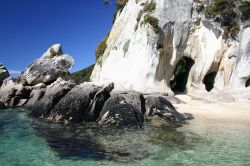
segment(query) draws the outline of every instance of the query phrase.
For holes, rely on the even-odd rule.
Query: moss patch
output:
[[[99,44],[96,49],[95,55],[96,57],[96,61],[102,57],[107,47],[107,44],[106,43],[109,36],[109,32]]]
[[[141,26],[144,24],[150,24],[153,28],[154,32],[157,33],[159,32],[160,28],[158,25],[159,24],[159,20],[155,17],[148,14],[147,13],[144,17],[144,19],[142,23],[141,21]]]
[[[124,56],[126,54],[129,48],[129,47],[131,40],[127,40],[124,45],[123,48]]]

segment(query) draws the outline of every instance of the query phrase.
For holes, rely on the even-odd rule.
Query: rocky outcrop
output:
[[[250,60],[250,54],[249,50],[250,46],[250,31],[249,22],[240,21],[239,31],[237,37],[233,39],[224,37],[224,29],[216,19],[209,19],[204,16],[204,6],[209,5],[209,1],[175,0],[154,0],[150,1],[146,0],[129,0],[125,7],[118,12],[113,26],[106,43],[106,48],[104,54],[97,61],[91,77],[92,82],[106,83],[113,81],[116,85],[115,89],[134,90],[145,93],[164,93],[168,94],[177,93],[191,93],[195,91],[219,91],[228,89],[245,88],[250,85]]]
[[[107,126],[126,127],[132,127],[136,126],[137,127],[141,127],[143,124],[141,119],[138,119],[143,116],[135,106],[134,104],[130,103],[127,102],[125,98],[121,95],[114,95],[109,98],[105,104],[100,114],[100,118],[98,120],[98,124],[100,124],[102,126]]]
[[[109,97],[110,96],[110,92],[113,88],[114,85],[112,83],[102,88],[102,87],[94,85],[90,83],[84,83],[77,86],[74,88],[66,95],[64,97],[56,106],[51,112],[50,119],[52,119],[58,121],[78,123],[85,121],[89,122],[93,122],[98,118],[104,104]]]
[[[68,80],[70,79],[69,72],[68,70],[74,65],[74,61],[72,57],[68,55],[64,54],[63,55],[62,47],[60,44],[56,44],[52,46],[51,46],[41,57],[33,62],[32,63],[25,71],[21,73],[20,78],[22,80],[26,80],[28,84],[28,85],[32,85],[32,86],[40,83],[49,84],[53,82],[58,78],[60,77],[64,79],[64,80]]]
[[[2,84],[3,80],[10,76],[8,71],[4,65],[0,63],[0,87]]]
[[[41,99],[36,101],[35,104],[31,107],[31,115],[35,116],[36,117],[48,117],[50,114],[50,112],[56,105],[75,85],[75,84],[70,81],[66,81],[61,78],[58,78],[55,82],[45,88],[45,93]],[[39,98],[39,91],[37,95],[36,93],[36,98]]]
[[[159,96],[147,96],[145,100],[146,102],[146,115],[148,118],[148,120],[153,121],[154,124],[157,120],[158,122],[156,123],[167,125],[178,124],[182,123],[185,119],[185,116],[176,111],[175,107],[168,101],[164,98]]]

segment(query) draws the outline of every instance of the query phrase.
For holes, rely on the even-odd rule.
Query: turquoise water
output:
[[[97,165],[133,165],[176,166],[197,166],[246,166],[250,165],[250,127],[248,124],[232,123],[213,121],[202,121],[194,120],[183,127],[176,129],[172,129],[156,128],[148,126],[141,130],[127,129],[120,130],[99,128],[93,124],[84,125],[84,127],[80,126],[66,126],[28,117],[25,112],[18,110],[0,110],[0,166],[7,166],[24,165],[36,166],[71,165],[69,166],[84,165],[88,166]]]

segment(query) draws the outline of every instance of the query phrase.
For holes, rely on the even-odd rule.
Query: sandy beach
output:
[[[191,97],[187,95],[177,95],[176,97],[186,103],[184,104],[174,104],[174,105],[179,112],[183,113],[187,112],[193,114],[196,120],[206,120],[204,121],[210,120],[222,122],[243,123],[249,123],[250,125],[250,103],[246,101],[225,102],[209,102],[205,100],[199,99],[194,99]]]

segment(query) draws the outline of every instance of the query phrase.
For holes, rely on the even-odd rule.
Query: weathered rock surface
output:
[[[99,86],[94,85],[90,83],[84,83],[77,86],[74,88],[66,95],[64,97],[56,106],[51,112],[50,118],[59,121],[79,123],[84,121],[88,121],[93,122],[98,118],[101,111],[102,107],[107,99],[108,99],[110,95],[109,94],[111,90],[112,90],[114,85],[110,84],[103,88]]]
[[[41,116],[45,117],[49,116],[49,115],[51,111],[62,98],[76,85],[70,81],[66,81],[61,78],[58,78],[55,82],[50,85],[46,87],[45,93],[41,99],[35,102],[31,109],[31,115],[35,116],[36,117],[41,117]],[[39,99],[39,92],[36,93],[38,93],[33,100],[36,100],[38,97]]]
[[[10,76],[8,71],[4,65],[0,63],[0,87],[4,79],[8,78]]]
[[[49,84],[54,81],[58,78],[60,77],[66,80],[70,79],[68,70],[74,65],[74,61],[72,57],[68,55],[63,54],[62,47],[60,44],[56,44],[52,46],[43,54],[43,56],[33,62],[32,63],[24,72],[22,72],[20,76],[21,80],[26,80],[29,85],[35,85],[40,83]]]
[[[185,116],[176,111],[176,110],[172,104],[164,98],[163,97],[151,96],[147,96],[145,100],[146,102],[146,116],[150,118],[151,117],[153,117],[153,120],[157,120],[166,122],[166,124],[180,124],[184,122],[185,118]]]
[[[100,124],[102,126],[107,126],[126,127],[131,127],[137,126],[135,127],[140,127],[143,125],[141,121],[138,117],[143,115],[139,113],[134,104],[128,103],[123,95],[114,95],[110,97],[104,105],[104,106],[100,114],[100,118],[98,120],[98,124]]]

